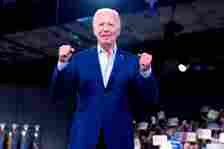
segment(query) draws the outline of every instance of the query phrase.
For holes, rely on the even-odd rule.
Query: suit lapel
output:
[[[121,69],[122,63],[123,65],[125,55],[124,54],[120,49],[117,49],[117,51],[115,57],[114,62],[110,76],[108,82],[107,86],[105,88],[103,81],[103,77],[101,72],[101,68],[99,60],[97,48],[95,49],[94,50],[94,62],[95,60],[97,70],[96,71],[98,79],[103,88],[105,89],[109,87],[111,87],[111,86],[113,82],[115,77],[116,77],[116,73],[118,73]]]
[[[117,74],[121,69],[121,67],[124,61],[124,53],[121,53],[123,52],[119,49],[117,49],[117,50],[114,62],[111,73],[109,79],[108,83],[106,87],[107,88],[111,87],[112,84],[116,76],[116,72]]]
[[[96,69],[97,76],[96,74],[97,80],[99,80],[100,84],[104,89],[105,87],[104,86],[102,73],[101,72],[101,68],[99,60],[97,48],[95,48],[94,51],[94,62],[96,65],[96,67],[97,71]]]

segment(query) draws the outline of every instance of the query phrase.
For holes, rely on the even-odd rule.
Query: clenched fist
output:
[[[143,52],[140,56],[139,62],[140,68],[142,71],[145,71],[149,69],[152,61],[152,55],[149,54],[144,52],[144,54]]]
[[[73,48],[69,45],[63,45],[59,47],[59,60],[58,58],[59,62],[63,63],[68,62],[72,55],[75,50],[74,48]]]

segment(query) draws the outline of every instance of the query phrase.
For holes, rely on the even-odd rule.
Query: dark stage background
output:
[[[68,142],[68,138],[74,104],[72,99],[57,100],[49,97],[49,88],[52,72],[57,62],[57,53],[58,41],[62,39],[75,45],[81,46],[83,45],[88,46],[95,42],[89,34],[88,28],[80,28],[80,35],[76,36],[76,27],[82,26],[78,22],[65,26],[61,25],[80,17],[89,16],[97,7],[106,6],[113,6],[124,11],[121,13],[135,12],[145,8],[144,2],[132,1],[132,7],[127,7],[123,1],[115,5],[112,1],[107,4],[105,0],[98,0],[99,5],[93,7],[92,0],[83,1],[69,0],[65,1],[43,0],[0,0],[0,17],[2,18],[0,32],[0,122],[6,122],[7,124],[16,123],[22,125],[26,123],[33,125],[40,124],[41,128],[41,141],[43,145],[43,149],[64,149]],[[127,47],[131,52],[135,53],[145,51],[152,53],[153,57],[153,69],[158,80],[160,93],[159,94],[158,105],[154,110],[165,109],[169,116],[177,116],[183,119],[192,119],[196,118],[201,106],[208,105],[219,108],[224,108],[224,94],[223,90],[224,78],[224,56],[223,52],[224,46],[222,39],[224,38],[223,22],[224,18],[220,17],[217,24],[222,25],[222,29],[212,28],[213,19],[212,15],[219,12],[212,11],[204,12],[199,9],[196,14],[199,20],[190,21],[196,16],[190,15],[184,19],[186,12],[180,12],[177,16],[180,20],[184,18],[182,23],[186,32],[182,33],[176,32],[171,26],[170,28],[163,24],[161,30],[165,32],[163,38],[153,40],[150,36],[154,33],[158,33],[158,30],[148,32],[150,39],[146,41],[142,38],[143,32],[137,30],[132,17],[129,17],[130,24],[126,19],[125,30],[123,40],[130,38],[131,44],[135,46]],[[31,32],[27,38],[22,31],[28,31],[40,27],[45,27],[55,25],[58,27]],[[177,67],[179,63],[190,64],[190,68],[185,72],[180,72]],[[207,26],[205,31],[196,32],[193,29],[201,26]],[[141,19],[135,18],[137,21],[151,19],[143,14],[144,18],[140,15]],[[176,2],[192,3],[195,0],[180,0]],[[178,10],[185,10],[191,12],[187,4],[185,9],[182,5]],[[22,33],[9,36],[3,36],[8,33],[14,33],[17,31]],[[203,17],[211,15],[211,18],[205,18],[203,21]],[[83,9],[84,5],[92,8]],[[143,24],[138,23],[140,30]],[[140,40],[137,44],[131,43]],[[205,9],[209,4],[202,7]],[[157,15],[156,20],[160,20]],[[161,19],[167,19],[166,16]],[[147,21],[144,27],[148,25]],[[157,22],[153,23],[157,26]],[[217,7],[220,6],[218,2]]]
[[[224,102],[224,95],[222,86],[224,82],[223,73],[223,60],[219,60],[214,57],[221,56],[220,50],[223,49],[223,44],[217,40],[224,35],[220,33],[218,34],[204,33],[202,34],[192,34],[188,36],[176,38],[168,41],[156,41],[157,44],[153,46],[158,51],[152,51],[154,60],[152,65],[159,83],[159,88],[160,92],[159,97],[159,105],[156,109],[166,109],[168,116],[177,116],[181,119],[196,119],[198,115],[201,106],[208,105],[219,108],[223,108]],[[4,122],[11,123],[16,122],[20,124],[28,123],[29,124],[41,124],[41,130],[42,142],[45,149],[62,149],[68,142],[68,135],[73,109],[72,104],[74,104],[72,99],[60,100],[51,99],[49,95],[49,88],[52,72],[57,61],[57,56],[39,61],[32,61],[14,64],[1,64],[0,105],[0,122]],[[203,70],[198,71],[192,68],[185,72],[178,71],[176,63],[172,64],[166,65],[168,59],[176,58],[177,60],[188,62],[190,57],[202,57],[200,64],[213,64],[217,68],[213,71]],[[210,50],[206,52],[202,46],[210,47]],[[212,34],[213,39],[209,38]],[[183,53],[183,48],[186,51]]]

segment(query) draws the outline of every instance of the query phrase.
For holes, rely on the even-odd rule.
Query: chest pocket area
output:
[[[97,71],[92,69],[97,69],[91,66],[92,68],[89,67],[83,68],[79,75],[80,75],[79,87],[80,95],[83,95],[88,96],[93,95],[95,94],[100,82],[100,79],[98,79],[102,76],[97,76],[99,75],[95,72]]]

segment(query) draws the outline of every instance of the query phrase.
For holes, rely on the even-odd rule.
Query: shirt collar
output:
[[[105,51],[98,43],[97,48],[99,54],[105,52]],[[115,43],[115,45],[112,52],[113,52],[112,55],[114,55],[116,53],[117,49],[117,45]]]

